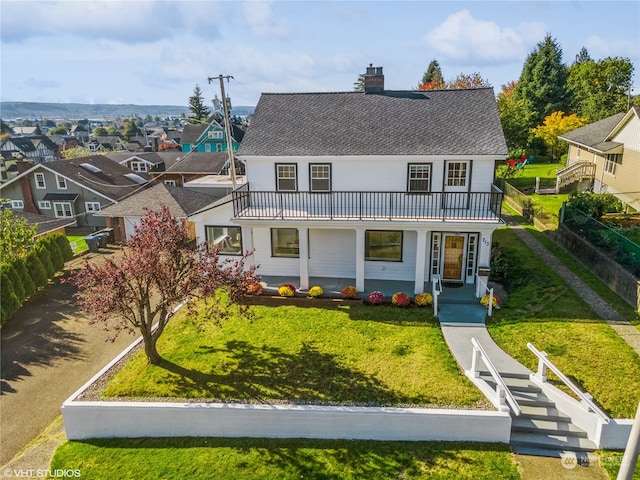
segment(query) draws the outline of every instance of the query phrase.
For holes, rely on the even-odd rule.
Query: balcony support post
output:
[[[359,292],[363,292],[365,289],[364,281],[365,275],[365,230],[362,228],[355,229],[356,235],[356,288]]]
[[[300,289],[305,290],[309,290],[309,265],[308,258],[309,260],[308,241],[308,228],[298,228],[299,244],[299,267],[300,285]]]
[[[423,229],[417,229],[416,261],[415,278],[414,294],[418,294],[424,292],[425,274],[426,252],[426,243],[427,231]]]

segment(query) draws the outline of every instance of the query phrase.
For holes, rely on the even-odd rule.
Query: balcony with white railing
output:
[[[494,222],[500,221],[503,192],[493,185],[490,192],[439,192],[425,193],[403,192],[376,192],[338,191],[322,193],[302,191],[294,192],[251,191],[247,183],[233,192],[234,219],[267,220],[315,220],[350,221],[361,220],[384,221],[471,221]]]

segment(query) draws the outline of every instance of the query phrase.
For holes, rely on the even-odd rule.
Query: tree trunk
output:
[[[149,364],[154,365],[160,365],[163,359],[162,358],[157,351],[156,344],[157,339],[153,335],[149,335],[143,334],[144,349]]]

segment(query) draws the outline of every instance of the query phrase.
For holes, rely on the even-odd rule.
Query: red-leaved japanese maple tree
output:
[[[100,322],[117,334],[122,330],[139,331],[143,339],[146,356],[150,364],[160,364],[162,359],[157,350],[156,343],[179,305],[197,299],[206,299],[207,318],[219,323],[230,311],[230,307],[235,306],[243,314],[247,314],[247,307],[240,302],[248,287],[256,284],[255,266],[245,266],[246,254],[236,259],[221,259],[218,250],[205,244],[194,246],[190,240],[186,223],[172,216],[168,208],[164,207],[157,211],[145,210],[145,214],[117,260],[107,260],[99,264],[86,262],[83,268],[74,274],[71,279],[78,287],[76,295],[78,306],[89,314],[94,323]],[[222,288],[225,295],[215,295]]]

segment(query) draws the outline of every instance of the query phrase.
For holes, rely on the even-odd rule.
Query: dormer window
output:
[[[224,138],[224,132],[219,130],[213,130],[208,132],[208,138],[211,139],[220,139],[220,140]]]

